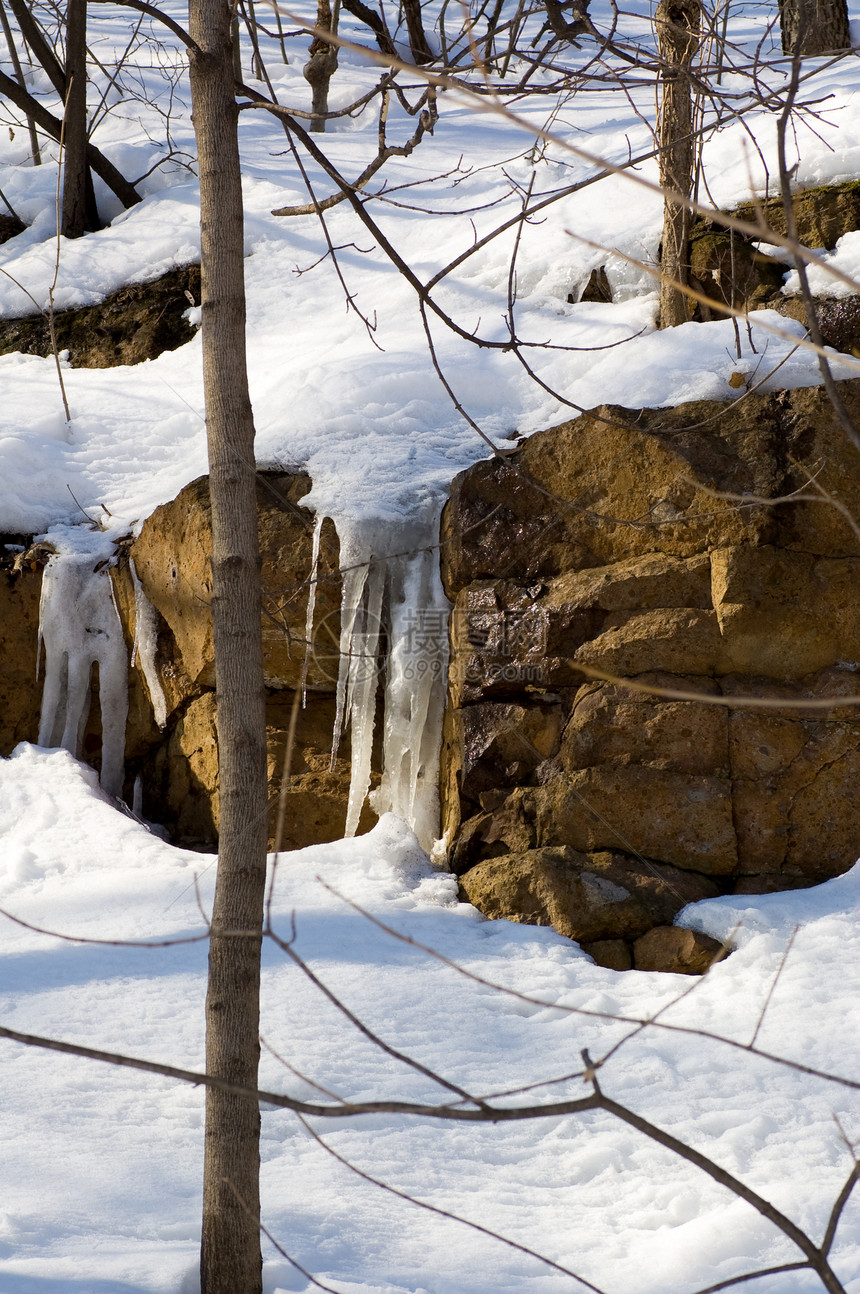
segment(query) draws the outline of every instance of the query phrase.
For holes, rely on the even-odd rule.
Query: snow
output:
[[[818,382],[818,365],[795,322],[762,310],[737,332],[730,319],[655,332],[656,292],[644,266],[655,262],[661,217],[653,159],[569,194],[523,227],[513,276],[514,230],[481,241],[518,210],[531,180],[534,198],[591,177],[593,156],[621,166],[652,151],[653,85],[610,97],[583,89],[565,104],[550,95],[516,105],[526,130],[553,130],[546,148],[514,122],[446,91],[434,137],[385,169],[390,190],[366,208],[423,282],[464,258],[434,286],[434,298],[461,329],[496,345],[481,349],[428,314],[437,363],[467,417],[456,410],[431,360],[414,293],[345,203],[325,215],[342,283],[314,216],[275,218],[272,209],[308,201],[281,134],[259,111],[242,114],[250,378],[261,462],[308,469],[313,483],[308,505],[339,528],[343,566],[361,572],[345,582],[345,638],[367,650],[387,600],[390,643],[381,821],[372,834],[280,857],[273,871],[273,924],[311,968],[379,1036],[455,1084],[483,1094],[528,1087],[537,1102],[585,1093],[581,1077],[549,1083],[621,1044],[599,1075],[604,1091],[711,1156],[820,1238],[860,1137],[857,1091],[742,1050],[755,1034],[760,1049],[830,1075],[860,1076],[860,869],[809,891],[699,903],[680,919],[732,943],[737,950],[699,983],[672,976],[608,972],[551,930],[483,920],[426,857],[435,811],[427,769],[435,763],[444,643],[436,631],[445,608],[430,546],[452,476],[490,451],[473,424],[498,446],[603,402],[638,407],[734,396],[733,373],[766,390]],[[0,906],[22,920],[83,939],[146,942],[157,946],[62,941],[2,918],[2,1022],[6,1027],[201,1069],[206,913],[211,903],[215,859],[171,847],[121,810],[67,750],[22,746],[0,765]],[[702,1174],[602,1112],[493,1126],[379,1115],[312,1122],[326,1144],[375,1179],[507,1236],[615,1294],[675,1294],[798,1256],[771,1225]],[[4,1294],[194,1294],[200,1206],[202,1092],[174,1081],[4,1042],[0,1046],[0,1288]],[[198,340],[136,368],[63,371],[72,415],[66,423],[53,359],[0,356],[0,532],[49,535],[58,549],[42,624],[53,671],[82,656],[61,584],[85,567],[87,591],[107,585],[94,570],[121,536],[207,468]],[[72,243],[55,237],[56,150],[46,145],[44,167],[27,166],[26,131],[17,126],[0,137],[0,190],[32,228],[0,249],[0,315],[46,307],[52,290],[55,308],[94,302],[125,283],[153,278],[198,256],[197,195],[183,58],[145,20],[119,107],[101,122],[95,140],[145,196],[127,213],[96,183],[109,228]],[[580,1284],[524,1252],[387,1194],[334,1160],[287,1110],[263,1109],[263,1220],[276,1241],[318,1279],[345,1294],[565,1294]],[[263,1086],[300,1097],[440,1101],[448,1090],[373,1047],[268,939],[264,947]],[[815,109],[797,122],[796,183],[816,185],[860,175],[860,77],[856,60],[815,63]],[[724,206],[774,187],[775,114],[749,102],[749,82],[733,71],[724,82],[742,116],[713,132],[705,148],[707,189]],[[376,147],[373,114],[338,119],[324,145],[342,172],[356,176]],[[373,736],[370,695],[344,675],[341,716],[352,723],[358,797]],[[857,1201],[852,1201],[838,1231],[832,1261],[850,1294],[860,1294]],[[104,5],[91,15],[90,42],[100,58],[129,42],[129,12]],[[816,293],[843,292],[825,266],[860,274],[857,235],[848,235],[809,272]],[[302,36],[285,64],[268,62],[280,98],[308,105]],[[378,73],[346,51],[332,86],[332,107],[346,106]],[[772,9],[752,4],[732,9],[729,33],[750,51],[765,35]],[[314,1287],[266,1241],[266,1294]],[[763,1294],[813,1293],[821,1283],[804,1271],[756,1281]],[[592,269],[605,262],[615,298],[610,306],[578,301]],[[512,304],[528,360],[542,387],[505,346]],[[386,934],[347,901],[479,977]],[[145,666],[153,644],[140,601],[138,651]],[[415,124],[392,108],[391,135],[404,140]],[[638,4],[624,31],[647,32],[647,5]],[[49,691],[43,738],[60,741]],[[62,726],[73,746],[81,711],[72,704]],[[114,626],[104,598],[94,612],[107,638]],[[309,167],[321,197],[331,183]],[[785,68],[761,72],[778,87]],[[840,356],[837,377],[858,371]]]
[[[832,1073],[856,1077],[860,1053],[860,869],[808,892],[709,901],[684,915],[719,938],[730,936],[737,950],[672,1007],[691,982],[675,976],[605,971],[551,930],[486,920],[456,898],[456,881],[429,865],[413,834],[392,814],[366,836],[281,856],[273,873],[273,929],[288,939],[295,912],[297,953],[371,1030],[451,1082],[483,1095],[578,1072],[582,1047],[595,1059],[630,1034],[600,1074],[604,1091],[698,1148],[819,1236],[852,1160],[840,1136],[860,1136],[859,1093],[738,1052],[713,1037],[749,1042],[795,926],[800,926],[757,1037],[760,1048]],[[373,1114],[351,1121],[312,1119],[314,1129],[338,1154],[394,1188],[505,1235],[613,1292],[689,1290],[760,1264],[793,1261],[797,1252],[749,1207],[631,1129],[595,1112],[496,1127]],[[0,1273],[4,1294],[87,1291],[117,1294],[191,1291],[198,1225],[202,1094],[173,1081],[2,1043],[4,1180]],[[79,937],[158,942],[200,936],[215,873],[208,858],[170,847],[110,806],[91,774],[67,754],[23,745],[0,768],[0,906],[29,922]],[[566,1293],[577,1285],[538,1260],[384,1193],[329,1157],[288,1111],[263,1107],[263,1204],[266,1227],[294,1259],[335,1290],[382,1294]],[[2,945],[4,1025],[193,1069],[200,1067],[205,941],[138,948],[61,942],[4,920]],[[449,1091],[378,1051],[269,940],[264,947],[262,1087],[317,1102],[320,1088],[354,1100],[446,1101]],[[860,1290],[857,1204],[850,1204],[839,1231],[832,1261],[851,1292]],[[312,1286],[266,1243],[266,1291],[310,1291]],[[349,903],[477,975],[525,997],[502,994],[387,934]],[[653,1028],[640,1033],[610,1017],[645,1018],[662,1010],[660,1024],[706,1031],[707,1038]],[[759,1285],[773,1291],[816,1291],[816,1279],[800,1272]],[[539,1101],[584,1095],[581,1078],[530,1092]]]

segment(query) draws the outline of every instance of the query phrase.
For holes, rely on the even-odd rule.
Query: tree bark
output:
[[[66,12],[66,45],[63,171],[61,230],[67,238],[76,238],[99,227],[99,219],[87,157],[88,130],[86,96],[87,77],[86,64],[86,42],[87,0],[68,0]]]
[[[0,21],[17,81],[22,88],[26,88],[26,82],[14,38],[3,1],[0,0]],[[34,166],[41,165],[41,157],[36,128],[32,115],[27,113],[27,123]]]
[[[330,81],[338,66],[338,48],[319,36],[315,36],[309,48],[309,60],[302,72],[312,89],[312,114],[310,128],[313,132],[324,133],[326,128],[325,114],[328,110],[328,96]],[[337,13],[333,13],[329,0],[317,0],[317,11],[316,24],[317,28],[331,32],[336,32],[337,24]]]
[[[661,75],[661,100],[658,121],[658,138],[660,149],[660,183],[667,191],[664,200],[664,218],[660,266],[663,277],[660,286],[660,328],[666,328],[686,322],[691,316],[689,300],[677,285],[686,285],[689,277],[689,247],[691,216],[689,208],[677,198],[689,198],[692,191],[694,151],[692,90],[690,67],[699,43],[700,6],[697,0],[660,0],[656,16],[658,43],[664,66]]]
[[[850,48],[851,44],[846,0],[779,0],[779,6],[783,53],[797,55],[819,55],[830,51]]]
[[[221,818],[218,867],[210,946],[206,1018],[206,1071],[253,1089],[258,1085],[260,955],[267,844],[265,729],[261,631],[261,608],[253,424],[246,369],[243,218],[229,5],[226,0],[189,0],[189,30],[200,51],[191,53],[191,90],[200,175],[203,367],[211,489],[213,600]],[[201,1277],[201,1294],[260,1294],[262,1265],[259,1234],[259,1110],[257,1100],[211,1090],[207,1091]]]
[[[46,73],[61,99],[65,100],[66,88],[65,73],[50,44],[33,16],[28,0],[9,0],[10,6],[16,19],[20,31],[25,41],[36,60]]]
[[[426,64],[432,61],[433,55],[428,43],[424,30],[421,9],[421,0],[402,0],[412,56],[417,65]]]

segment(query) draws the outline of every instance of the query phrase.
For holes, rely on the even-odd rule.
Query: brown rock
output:
[[[41,682],[37,681],[37,647],[42,568],[35,562],[17,571],[12,569],[12,561],[0,563],[0,689],[0,756],[8,756],[19,741],[37,741],[41,706]]]
[[[860,558],[817,558],[810,554],[786,551],[769,546],[744,547],[715,550],[711,555],[713,600],[722,641],[715,655],[720,673],[740,673],[795,679],[840,662],[860,663],[860,601],[855,594],[860,576]]]
[[[566,845],[507,855],[482,862],[461,877],[460,884],[463,896],[487,916],[538,925],[551,925],[560,933],[578,941],[590,943],[616,938],[634,939],[656,924],[665,924],[686,903],[717,894],[716,887],[703,877],[694,877],[669,867],[641,864],[621,854],[609,852],[584,854]]]
[[[608,612],[625,612],[667,608],[711,608],[710,565],[707,555],[698,554],[686,560],[659,553],[647,553],[641,556],[620,560],[608,566],[568,571],[548,581],[541,603],[550,613],[563,608],[598,607]]]
[[[691,285],[709,298],[709,306],[699,305],[699,316],[705,320],[727,314],[719,307],[726,305],[739,309],[754,310],[780,291],[787,267],[763,254],[740,235],[728,229],[710,229],[698,234],[694,226],[690,247]]]
[[[151,283],[126,285],[96,305],[58,312],[52,316],[57,349],[69,351],[72,367],[103,368],[141,363],[187,343],[194,337],[196,329],[185,317],[191,305],[200,305],[200,268],[195,264],[170,271]],[[52,341],[46,315],[0,320],[0,355],[15,351],[44,356],[52,355]]]
[[[740,873],[752,875],[779,875],[790,889],[798,877],[811,884],[842,873],[854,863],[859,848],[852,814],[844,812],[860,751],[860,721],[851,717],[852,709],[836,708],[809,713],[737,710],[729,713],[729,742],[733,781],[733,798]],[[850,694],[858,689],[858,676],[852,670],[826,670],[794,687],[734,678],[723,680],[724,691],[740,696],[833,696]]]
[[[721,960],[728,954],[720,942],[698,931],[672,926],[657,926],[634,941],[633,948],[634,968],[644,971],[659,971],[689,975],[702,975],[717,961]]]
[[[482,859],[529,851],[538,844],[535,822],[534,792],[528,788],[516,788],[498,804],[464,822],[456,837],[450,859],[452,870],[459,874],[469,869]]]
[[[189,703],[165,742],[156,750],[152,763],[142,774],[144,815],[168,827],[174,837],[185,844],[211,848],[217,841],[219,817],[218,764],[215,695],[207,691]]]
[[[457,600],[451,615],[451,662],[449,676],[451,697],[455,705],[465,705],[474,700],[521,694],[527,687],[543,685],[547,672],[547,615],[536,600],[541,586],[526,588],[504,581],[476,584],[463,591]],[[586,635],[592,631],[593,619],[586,611],[582,618],[581,634]]]
[[[816,316],[824,345],[843,352],[856,355],[860,349],[860,294],[841,297],[815,297]],[[768,302],[768,308],[773,309],[783,316],[794,319],[807,327],[807,311],[802,297],[791,295],[777,298]]]
[[[714,611],[672,608],[638,613],[617,612],[607,617],[602,633],[576,650],[575,661],[613,675],[630,676],[654,670],[674,674],[706,675],[713,670],[721,648],[719,625]]]
[[[762,396],[752,416],[709,402],[683,406],[683,410],[633,411],[605,407],[529,439],[511,460],[483,462],[455,479],[443,518],[443,575],[451,598],[472,581],[499,577],[523,582],[658,552],[683,558],[706,552],[711,547],[748,542],[766,542],[774,523],[772,511],[761,506],[740,510],[728,501],[714,499],[712,490],[773,496],[782,492],[784,472],[777,446],[780,430],[774,402]],[[712,427],[707,435],[686,428],[708,420]]]
[[[858,855],[858,836],[854,813],[846,811],[846,805],[853,805],[860,774],[860,733],[855,729],[854,746],[832,762],[824,762],[810,784],[798,792],[791,806],[790,827],[783,874],[803,877],[807,884],[817,883],[841,874],[852,866]]]
[[[207,477],[187,485],[175,500],[157,509],[145,523],[130,552],[146,596],[167,623],[178,651],[177,665],[195,686],[214,687],[214,660],[210,603],[211,595],[211,521]],[[309,478],[303,474],[258,473],[259,530],[262,561],[264,665],[267,686],[278,688],[299,686],[305,657],[306,616],[311,560],[311,518],[298,505],[310,486]],[[339,623],[340,583],[337,568],[337,541],[329,522],[323,528],[314,625],[315,647],[309,658],[308,687],[332,693],[337,681],[337,635],[332,626]]]
[[[724,708],[714,705],[667,701],[616,684],[588,684],[577,694],[562,743],[560,763],[568,771],[606,764],[625,765],[640,764],[694,776],[729,776],[728,713]],[[691,684],[705,692],[717,690],[712,682],[663,676],[658,684],[691,690]],[[656,683],[656,676],[646,676]]]
[[[493,789],[513,786],[526,779],[537,766],[557,751],[561,730],[561,714],[558,706],[500,704],[486,703],[468,707],[453,714],[457,730],[455,739],[460,747],[459,786],[461,795],[477,804],[482,794]]]
[[[712,876],[727,876],[737,869],[737,848],[732,814],[731,785],[728,779],[714,776],[693,776],[637,764],[626,767],[608,765],[569,772],[527,792],[526,810],[531,809],[536,845],[569,844],[585,853],[602,848],[618,849]],[[512,812],[515,803],[512,796],[506,804]]]
[[[602,967],[619,971],[633,969],[632,953],[629,944],[621,939],[607,939],[581,944],[583,950],[591,956],[596,964]]]
[[[306,707],[298,709],[286,791],[279,845],[282,850],[291,850],[340,839],[344,832],[350,781],[350,758],[338,757],[331,767],[331,749],[336,703],[333,697],[309,695]],[[267,699],[267,765],[269,789],[269,849],[276,847],[287,743],[295,694],[286,692],[272,695]],[[366,803],[359,822],[358,834],[369,831],[378,819],[376,813]],[[373,776],[374,786],[380,779],[376,770]]]
[[[860,228],[860,182],[852,180],[838,185],[818,186],[799,190],[792,195],[792,207],[798,241],[806,247],[832,249],[843,234]],[[786,233],[785,211],[780,197],[755,204],[747,203],[738,207],[735,214],[741,219],[757,224],[760,210],[769,226],[783,237]]]
[[[852,516],[860,516],[860,464],[836,422],[823,391],[819,387],[749,397],[740,403],[698,402],[673,409],[634,411],[605,407],[529,439],[510,460],[482,462],[455,479],[443,520],[443,575],[451,598],[474,581],[504,578],[521,584],[655,553],[684,558],[713,549],[768,544],[823,556],[859,556],[860,544],[845,516],[808,488],[811,477]],[[840,382],[840,393],[855,421],[860,421],[860,381]],[[784,498],[799,488],[808,498],[772,506],[742,502],[744,497]]]

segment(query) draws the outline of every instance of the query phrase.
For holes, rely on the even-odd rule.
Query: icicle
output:
[[[351,521],[337,525],[341,546],[342,597],[339,671],[332,762],[347,725],[351,731],[351,777],[345,835],[354,835],[370,783],[378,684],[380,639],[384,628],[390,642],[384,705],[383,770],[382,783],[371,798],[377,812],[395,812],[412,826],[423,846],[429,850],[439,833],[438,769],[447,669],[447,626],[449,609],[438,574],[438,508],[402,524]]]
[[[325,517],[321,514],[316,517],[313,532],[312,551],[305,633],[305,652],[301,677],[302,708],[306,708],[307,700],[307,678],[312,644],[319,562],[321,530]]]
[[[52,557],[44,570],[40,603],[39,639],[45,650],[45,681],[43,690],[39,740],[41,746],[62,746],[78,758],[89,711],[92,667],[98,664],[99,694],[102,724],[102,760],[101,783],[108,795],[119,796],[122,792],[127,711],[127,654],[109,572],[101,563],[95,570],[92,555],[73,554]]]
[[[438,570],[438,550],[434,547],[391,559],[389,575],[390,585],[390,642],[384,711],[383,778],[371,799],[378,812],[395,812],[411,825],[424,849],[430,850],[439,832],[438,770],[447,675],[449,605],[443,591]],[[425,527],[423,535],[415,534],[415,540],[430,538]]]
[[[336,713],[334,727],[331,762],[333,767],[344,728],[348,722],[351,696],[351,663],[356,622],[360,620],[361,603],[369,565],[369,548],[359,556],[348,536],[339,532],[340,546],[340,566],[342,579],[341,618],[339,650],[339,667],[336,691]]]
[[[135,597],[135,633],[131,662],[133,666],[138,663],[145,680],[157,725],[163,731],[167,722],[167,703],[156,664],[157,648],[158,614],[145,595],[132,558],[130,565]]]
[[[348,838],[355,834],[364,802],[370,786],[376,704],[379,676],[378,662],[382,608],[386,574],[384,566],[370,565],[365,584],[365,601],[359,621],[362,626],[358,632],[354,631],[350,640],[348,705],[351,734],[351,774],[345,834]]]

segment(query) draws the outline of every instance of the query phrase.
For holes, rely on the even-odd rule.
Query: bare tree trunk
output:
[[[213,546],[212,560],[221,815],[219,857],[209,959],[206,1071],[256,1089],[259,1058],[259,1003],[260,957],[267,842],[265,728],[253,422],[246,370],[243,217],[231,32],[231,10],[226,0],[190,0],[189,31],[200,50],[191,54],[192,101],[200,175],[203,364],[209,456]],[[201,1277],[201,1294],[260,1294],[262,1286],[259,1229],[259,1108],[256,1099],[230,1095],[211,1088],[207,1091]]]
[[[692,191],[694,152],[692,90],[689,70],[699,42],[700,5],[697,0],[660,0],[656,16],[658,43],[663,63],[661,100],[658,123],[658,137],[660,148],[660,183],[668,191],[664,200],[664,218],[661,255],[660,328],[666,328],[686,322],[691,314],[688,299],[676,284],[687,285],[689,270],[689,242],[691,219],[689,209],[672,194],[689,198]]]
[[[328,96],[330,81],[338,66],[338,48],[319,36],[315,36],[309,48],[309,60],[302,72],[312,88],[312,115],[310,128],[313,132],[324,133],[326,128],[325,115],[328,110]],[[317,11],[316,26],[324,31],[337,32],[337,0],[334,13],[328,0],[317,0]]]
[[[851,48],[846,0],[779,0],[779,7],[782,37],[782,49],[786,54],[813,55],[822,54],[830,51]]]
[[[26,89],[26,82],[3,0],[0,0],[0,21],[15,74],[17,80],[22,88]],[[27,123],[34,166],[41,165],[41,155],[35,123],[31,114],[27,113]]]
[[[429,63],[433,57],[424,31],[421,10],[421,0],[402,0],[412,56],[415,63],[419,65]]]
[[[66,44],[63,181],[61,228],[65,237],[76,238],[100,226],[91,176],[87,158],[88,131],[86,97],[87,74],[86,69],[86,44],[87,0],[68,0],[66,14]]]
[[[66,93],[66,81],[63,69],[51,46],[34,17],[28,0],[9,0],[10,6],[16,19],[20,31],[36,60],[46,73],[59,96],[64,100]]]

